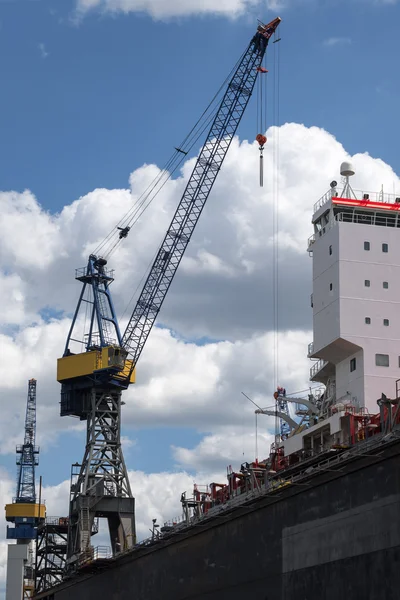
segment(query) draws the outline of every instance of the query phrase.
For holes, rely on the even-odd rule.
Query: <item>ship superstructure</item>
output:
[[[383,393],[389,396],[394,393],[396,380],[400,377],[400,337],[399,318],[400,298],[398,286],[400,279],[400,194],[377,193],[354,191],[349,182],[355,172],[353,166],[347,162],[341,164],[340,173],[344,177],[343,188],[339,194],[337,183],[333,181],[330,189],[314,206],[312,221],[314,232],[308,242],[308,249],[313,261],[313,292],[311,298],[311,305],[313,309],[313,342],[309,345],[308,356],[317,360],[311,368],[310,380],[326,385],[321,414],[326,415],[328,407],[339,403],[346,404],[372,412],[376,412],[376,401]]]
[[[212,483],[201,490],[197,485],[190,497],[182,496],[184,519],[187,523],[213,515],[220,505],[245,502],[248,494],[267,493],[292,483],[293,472],[297,476],[316,462],[331,460],[332,456],[349,450],[377,435],[386,434],[400,422],[400,339],[396,337],[396,320],[400,302],[397,293],[397,277],[400,273],[400,195],[354,191],[349,180],[355,173],[352,164],[346,161],[341,164],[340,171],[343,181],[340,194],[336,180],[331,182],[330,189],[314,206],[312,219],[314,234],[308,239],[308,251],[313,260],[313,292],[311,296],[314,341],[308,346],[308,356],[315,361],[310,370],[310,380],[322,384],[305,398],[288,397],[284,388],[279,387],[274,393],[275,408],[259,409],[255,413],[279,418],[281,425],[266,459],[243,464],[237,472],[228,467],[227,484]],[[295,419],[287,411],[288,403],[295,404]]]

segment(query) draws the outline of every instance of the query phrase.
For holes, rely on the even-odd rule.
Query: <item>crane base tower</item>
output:
[[[71,488],[67,561],[67,568],[92,552],[90,543],[91,535],[96,532],[95,519],[101,517],[108,520],[111,544],[114,554],[120,549],[130,549],[135,543],[135,501],[132,494],[121,446],[120,433],[121,411],[121,391],[107,387],[101,388],[94,387],[90,392],[90,410],[87,415],[87,433],[85,453],[82,463],[73,465],[71,476]]]

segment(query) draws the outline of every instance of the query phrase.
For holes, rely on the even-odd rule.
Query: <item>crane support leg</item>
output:
[[[120,436],[121,406],[121,391],[111,388],[96,388],[91,389],[91,408],[87,418],[87,436],[85,454],[81,465],[72,465],[70,511],[67,557],[67,569],[77,565],[77,560],[87,560],[92,552],[91,535],[97,532],[95,521],[97,517],[107,518],[109,527],[111,545],[114,553],[119,549],[130,549],[135,543],[135,505],[122,452]]]

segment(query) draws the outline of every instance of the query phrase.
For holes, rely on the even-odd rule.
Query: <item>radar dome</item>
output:
[[[346,161],[342,163],[340,167],[340,173],[342,176],[349,177],[354,175],[355,173],[353,165],[349,162]]]

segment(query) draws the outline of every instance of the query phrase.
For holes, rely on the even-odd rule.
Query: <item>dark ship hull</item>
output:
[[[50,600],[85,600],[99,598],[118,600],[136,599],[143,600],[241,600],[253,597],[262,600],[335,600],[342,597],[348,600],[394,600],[398,598],[400,586],[400,431],[396,428],[387,436],[379,435],[333,457],[320,457],[310,466],[304,465],[295,472],[290,485],[282,486],[272,492],[261,491],[235,507],[228,504],[217,514],[201,519],[187,527],[176,528],[162,539],[107,561],[95,561],[80,570],[80,574],[35,597]]]

